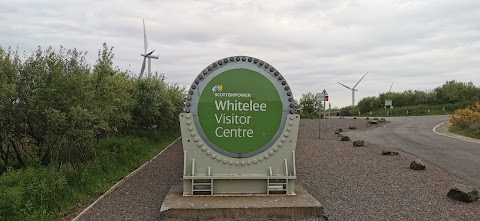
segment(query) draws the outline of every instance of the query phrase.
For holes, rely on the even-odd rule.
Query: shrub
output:
[[[455,114],[450,117],[450,122],[455,126],[460,127],[458,128],[468,129],[478,133],[479,131],[480,133],[480,102],[472,106],[463,109],[459,109],[455,111]]]

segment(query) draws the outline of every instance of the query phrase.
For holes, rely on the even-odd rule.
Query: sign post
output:
[[[208,66],[198,74],[188,91],[184,112],[179,115],[184,154],[183,191],[184,196],[198,195],[241,194],[281,194],[294,195],[294,182],[296,178],[295,159],[295,151],[300,117],[295,112],[295,106],[293,96],[290,88],[283,76],[271,65],[263,61],[252,57],[242,56],[236,56],[218,60]]]
[[[388,116],[387,111],[387,107],[391,107],[389,108],[393,107],[393,103],[392,100],[385,100],[385,105],[384,106],[385,112],[385,116]]]
[[[329,116],[328,125],[330,128],[331,124],[331,104],[329,101]]]
[[[326,121],[326,101],[328,101],[328,94],[325,89],[324,89],[322,93],[316,93],[316,98],[317,102],[321,107],[322,105],[321,101],[322,102],[323,100],[323,128],[325,129],[327,125],[326,124],[325,119]],[[319,108],[319,139],[321,139],[321,132],[320,132],[322,127],[321,111],[322,109]]]
[[[323,102],[325,98],[323,93],[316,93],[316,101],[318,106],[319,124],[319,139],[321,139],[321,128],[322,130],[321,121],[321,112],[323,108],[322,105],[322,100]]]
[[[328,101],[328,94],[325,89],[324,89],[322,93],[323,93],[324,97],[323,103],[324,105],[323,104],[324,109],[323,122],[324,127],[326,130],[326,101]]]

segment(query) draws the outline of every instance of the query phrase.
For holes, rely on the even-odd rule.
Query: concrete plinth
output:
[[[296,195],[292,196],[284,195],[244,196],[182,196],[182,187],[172,187],[166,196],[161,207],[161,218],[165,220],[282,220],[317,219],[323,217],[323,208],[320,203],[303,188],[298,183],[295,187]]]

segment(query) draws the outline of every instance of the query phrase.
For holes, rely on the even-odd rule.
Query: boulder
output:
[[[350,141],[350,138],[347,136],[341,136],[341,141]]]
[[[393,151],[382,151],[382,155],[391,155],[391,156],[395,155],[399,155],[399,152]]]
[[[410,167],[410,169],[415,170],[423,170],[425,169],[425,165],[423,161],[416,159],[418,160],[413,160],[415,161],[411,162]]]
[[[372,119],[378,121],[379,119],[380,118],[376,117]]]
[[[455,184],[450,190],[447,195],[448,197],[459,201],[466,202],[472,202],[478,199],[479,199],[479,194],[478,190],[474,189],[473,187],[460,184]]]
[[[369,120],[371,118],[367,117],[366,116],[366,120]]]
[[[355,117],[354,115],[353,119],[357,119],[356,115]]]
[[[343,133],[343,129],[340,128],[336,130],[335,133],[336,134],[340,134],[342,131]]]
[[[366,145],[365,146],[365,141],[363,140],[356,140],[358,141],[354,141],[353,144],[354,147],[365,147]]]
[[[366,123],[371,124],[378,124],[378,122],[374,120],[373,121],[369,121]]]
[[[357,129],[356,126],[349,126],[349,129]]]
[[[380,118],[379,122],[386,122],[385,118]]]

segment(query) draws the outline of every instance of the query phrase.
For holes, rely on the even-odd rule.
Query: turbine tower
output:
[[[351,88],[339,82],[336,82],[339,84],[351,90],[352,90],[352,106],[355,106],[355,91],[358,91],[358,89],[355,89],[356,87],[360,82],[368,73],[368,71],[355,85],[353,88]]]
[[[152,52],[147,53],[148,45],[146,33],[145,24],[144,20],[143,20],[144,38],[144,54],[141,54],[142,57],[144,57],[142,67],[140,73],[140,77],[138,78],[142,78],[144,73],[146,61],[147,57],[148,59],[148,73],[147,71],[148,77],[151,77],[151,58],[158,59],[159,56],[155,56],[151,54],[156,50],[150,51]]]

